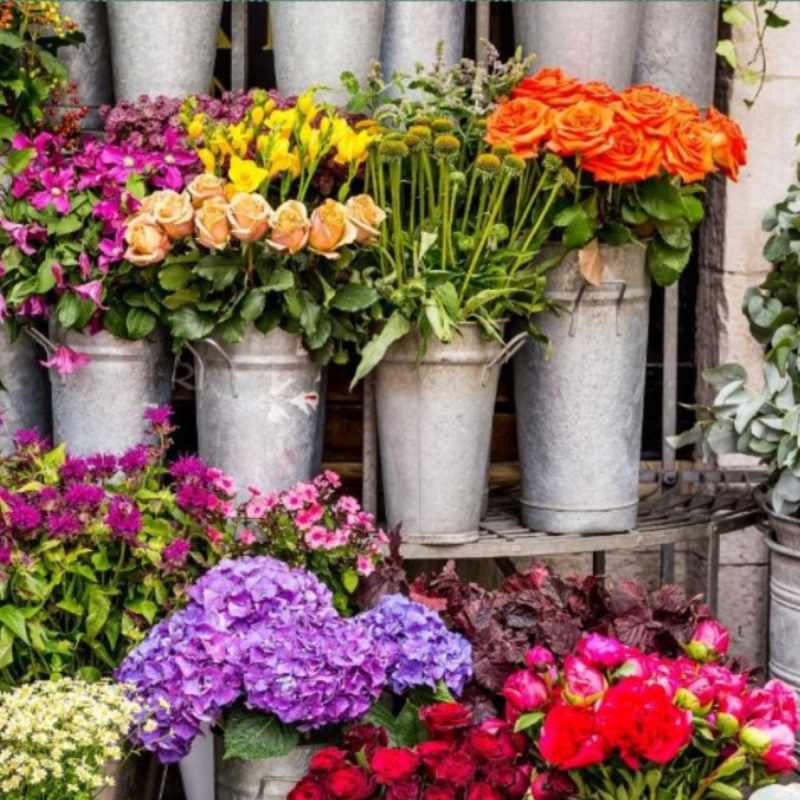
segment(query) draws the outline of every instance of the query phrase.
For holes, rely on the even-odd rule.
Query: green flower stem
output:
[[[743,750],[739,748],[724,761],[699,784],[698,788],[689,800],[699,800],[708,789],[718,778],[721,771],[727,762],[743,754]]]
[[[443,160],[439,166],[439,195],[441,199],[441,265],[443,270],[447,268],[448,257],[450,255],[450,233],[449,228],[450,206],[450,168]]]
[[[473,163],[466,203],[462,218],[462,223],[460,231],[462,234],[466,234],[466,229],[469,219],[469,213],[471,209],[478,172]]]
[[[475,216],[475,230],[480,226],[484,215],[489,188],[490,179],[483,179],[479,199],[477,212]]]
[[[535,189],[518,221],[516,218],[510,239],[509,244],[511,247],[520,233],[525,221],[531,213],[535,203],[544,186],[544,182],[547,174],[543,173],[538,182]]]
[[[419,167],[419,161],[418,156],[412,154],[411,163],[410,201],[409,206],[409,225],[408,230],[414,240],[416,199],[417,185],[417,178]]]
[[[422,159],[423,168],[426,174],[427,179],[428,197],[429,213],[434,217],[438,209],[436,199],[436,195],[434,189],[434,181],[430,159],[427,152],[423,152]]]
[[[404,284],[403,265],[402,238],[401,199],[401,161],[395,161],[390,164],[391,197],[393,224],[393,238],[394,250],[398,280],[398,287],[402,288]]]
[[[492,199],[492,203],[489,217],[484,227],[480,242],[474,253],[463,282],[461,290],[459,294],[459,302],[462,302],[468,286],[477,265],[487,243],[498,214],[503,204],[507,190],[511,181],[511,175],[505,175],[495,188]]]
[[[541,227],[558,195],[558,193],[561,188],[561,183],[559,180],[553,187],[546,203],[535,224],[532,228],[521,248],[524,253],[528,248]],[[520,254],[517,258],[509,273],[509,279],[513,276],[524,261],[524,256]]]

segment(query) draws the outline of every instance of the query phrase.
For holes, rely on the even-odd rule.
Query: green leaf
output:
[[[14,636],[11,631],[4,627],[0,629],[0,669],[7,667],[13,663],[13,648]]]
[[[746,12],[742,10],[740,3],[733,3],[727,7],[723,13],[723,20],[728,24],[735,27],[739,27],[747,25],[751,22],[751,18]]]
[[[18,174],[24,170],[30,163],[36,153],[35,148],[23,148],[25,149],[14,150],[9,153],[7,157],[7,170],[13,174]],[[2,118],[0,118],[0,139],[3,139],[2,128]]]
[[[380,295],[374,288],[361,284],[351,283],[346,285],[336,293],[330,304],[330,307],[344,311],[353,312],[361,311],[368,308],[380,299]]]
[[[705,218],[705,210],[702,203],[696,196],[684,195],[683,200],[686,212],[686,218],[691,226],[693,227],[700,223]]]
[[[517,732],[523,731],[539,723],[544,718],[544,714],[541,712],[526,713],[519,717],[514,727],[514,731]]]
[[[231,285],[242,271],[242,264],[240,260],[224,256],[211,255],[202,259],[194,269],[195,274],[207,280],[212,281],[213,291],[222,291]]]
[[[24,616],[20,609],[15,606],[9,605],[0,606],[0,623],[7,629],[26,644],[30,645],[29,639]]]
[[[715,781],[710,785],[709,789],[712,794],[715,794],[727,800],[742,800],[743,796],[742,792],[735,788],[719,781]]]
[[[703,429],[698,424],[692,428],[677,435],[667,437],[666,440],[670,447],[676,450],[687,445],[694,444],[701,440]]]
[[[717,367],[705,369],[702,373],[703,380],[708,383],[714,388],[718,390],[731,383],[738,381],[745,382],[748,378],[746,370],[740,365],[736,363],[727,363]]]
[[[19,129],[17,123],[12,119],[5,115],[0,115],[0,141],[12,139],[15,136]]]
[[[67,292],[62,294],[57,305],[56,312],[59,323],[65,328],[72,328],[81,316],[81,305],[80,298],[72,292]]]
[[[616,222],[612,222],[604,225],[600,230],[598,234],[598,238],[602,243],[614,246],[620,246],[628,243],[634,240],[634,236],[631,230],[625,225]]]
[[[686,211],[683,198],[679,190],[672,185],[667,178],[649,179],[637,185],[637,196],[643,210],[655,220],[672,221],[685,217]]]
[[[84,611],[84,606],[72,597],[66,597],[58,603],[57,607],[69,613],[82,618]]]
[[[718,41],[715,51],[717,55],[725,59],[726,62],[734,69],[736,69],[738,62],[738,58],[734,44],[730,39],[726,39]]]
[[[691,232],[688,222],[683,219],[672,222],[656,221],[656,228],[659,234],[666,244],[673,248],[680,249],[690,248],[692,243]]]
[[[67,572],[84,578],[91,583],[95,584],[98,582],[95,574],[90,567],[85,564],[76,563],[78,564],[70,564],[67,568]]]
[[[294,274],[289,270],[282,267],[276,266],[269,274],[263,284],[263,288],[269,291],[281,292],[286,291],[294,287]]]
[[[257,289],[253,289],[246,294],[242,302],[239,312],[242,319],[249,322],[253,321],[259,317],[263,312],[266,304],[266,297],[263,291]]]
[[[165,297],[162,304],[170,311],[176,311],[184,306],[196,303],[201,299],[201,292],[198,286],[192,285],[177,291]]]
[[[5,30],[0,30],[0,47],[6,47],[11,49],[18,50],[22,48],[24,43],[23,39],[16,34]]]
[[[66,236],[82,229],[85,223],[76,215],[70,215],[60,219],[54,227],[52,232],[59,236]]]
[[[273,715],[247,710],[237,705],[226,716],[224,731],[224,759],[233,759],[254,760],[287,756],[299,744],[299,734],[294,728],[284,725]]]
[[[86,637],[89,639],[96,639],[104,627],[109,616],[111,608],[111,603],[110,599],[102,587],[93,584],[87,592],[88,598],[86,625]]]
[[[47,260],[41,264],[37,272],[37,285],[36,292],[43,295],[50,291],[55,287],[57,282],[53,270],[53,261]]]
[[[127,604],[126,609],[145,618],[151,626],[154,622],[158,611],[158,607],[153,601],[145,599],[140,599]]]
[[[345,589],[349,594],[353,594],[358,587],[359,581],[359,575],[353,570],[346,570],[342,576],[342,583]]]
[[[172,264],[160,270],[158,277],[162,288],[167,291],[176,291],[181,289],[192,280],[192,272],[189,268],[182,264]]]
[[[427,739],[427,732],[420,718],[419,708],[408,700],[398,715],[394,725],[394,734],[395,746],[402,747],[413,747]]]
[[[372,371],[383,358],[391,345],[409,332],[411,328],[411,322],[398,311],[395,311],[377,336],[372,339],[363,349],[362,358],[359,364],[352,382],[351,388]]]
[[[240,316],[235,316],[220,323],[216,328],[216,332],[224,342],[234,344],[241,343],[244,338],[245,322]]]
[[[782,28],[787,26],[791,23],[789,20],[781,16],[772,9],[765,9],[765,25],[769,28]]]
[[[661,286],[669,286],[677,281],[688,263],[691,255],[691,246],[680,249],[671,247],[664,242],[659,235],[655,235],[647,248],[647,264],[651,274],[656,283]]]
[[[564,246],[571,250],[578,249],[584,246],[594,237],[596,229],[596,224],[595,220],[585,209],[581,207],[578,212],[565,227],[562,239]]]
[[[170,315],[169,320],[172,334],[176,339],[194,340],[203,339],[211,333],[215,326],[215,318],[202,315],[194,309],[189,307],[184,307]]]
[[[134,340],[140,340],[150,335],[156,327],[157,319],[150,311],[138,308],[131,308],[126,317],[126,327],[129,337]]]

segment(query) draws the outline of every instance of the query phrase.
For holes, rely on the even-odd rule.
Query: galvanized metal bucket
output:
[[[579,273],[577,252],[569,255],[548,277],[549,294],[567,306],[571,313],[545,313],[535,321],[552,342],[552,354],[548,357],[543,345],[530,340],[515,357],[514,372],[517,425],[521,475],[521,515],[528,528],[555,533],[598,533],[629,530],[636,524],[649,311],[650,283],[643,246],[633,244],[620,247],[600,247],[604,268],[602,285],[596,287],[587,283]]]
[[[516,43],[537,56],[535,67],[561,67],[567,73],[585,81],[602,80],[620,89],[631,84],[640,24],[645,3],[611,0],[600,2],[574,2],[570,0],[536,0],[536,2],[513,2]]]
[[[375,0],[334,0],[327,2],[276,2],[270,5],[270,18],[272,27],[277,88],[284,95],[299,94],[312,85],[325,84],[324,97],[332,102],[343,103],[350,97],[340,83],[341,72],[351,71],[363,82],[372,63],[379,59],[386,4]]]
[[[90,357],[89,364],[68,375],[60,376],[56,373],[51,375],[54,434],[55,442],[66,442],[71,453],[81,455],[97,452],[121,453],[143,440],[144,414],[146,408],[169,404],[171,393],[172,359],[169,352],[167,336],[163,330],[158,329],[148,340],[130,341],[119,339],[106,332],[101,332],[93,336],[69,331],[54,332],[53,338]]]
[[[436,339],[429,341],[425,355],[420,358],[420,335],[415,331],[392,345],[376,370],[376,403],[385,505],[389,524],[402,523],[403,540],[435,545],[457,544],[475,541],[478,537],[482,498],[486,483],[493,414],[503,348],[500,343],[486,340],[477,324],[465,324],[453,343],[445,344]]]
[[[444,60],[446,64],[455,64],[463,55],[466,4],[460,0],[395,0],[387,5],[381,52],[381,59],[386,79],[396,72],[413,75],[417,62],[426,65],[433,64],[440,41],[444,48]]]
[[[51,413],[50,386],[47,371],[40,363],[44,356],[41,347],[23,333],[13,344],[9,340],[5,327],[0,325],[0,380],[6,391],[0,391],[0,414],[4,423],[0,427],[0,452],[9,453],[13,448],[13,437],[16,432],[23,429],[36,429],[43,435],[51,435]]]
[[[285,800],[291,790],[307,773],[311,757],[319,748],[315,746],[298,746],[288,756],[248,761],[222,758],[222,744],[221,737],[215,737],[216,765],[216,775],[215,780],[216,800]]]
[[[201,734],[194,739],[189,754],[179,762],[179,768],[182,787],[186,800],[215,800],[215,736],[212,734],[210,724],[202,724],[201,729]]]
[[[211,338],[195,344],[197,417],[199,453],[203,459],[232,475],[244,497],[247,486],[253,485],[264,491],[280,490],[311,477],[320,470],[322,438],[319,429],[325,420],[321,412],[322,371],[303,348],[301,336],[275,329],[265,336],[252,327],[241,344],[228,344]]]
[[[800,696],[800,650],[797,645],[800,640],[800,550],[777,542],[769,532],[765,537],[765,543],[770,551],[770,595],[769,672],[771,677],[780,679],[788,683]],[[795,520],[795,524],[800,528],[800,521]]]
[[[181,0],[177,2],[161,2],[149,0],[118,0],[107,4],[113,71],[114,92],[117,100],[134,100],[143,94],[179,97],[208,91],[211,86],[217,47],[216,43],[224,3],[205,0]]]

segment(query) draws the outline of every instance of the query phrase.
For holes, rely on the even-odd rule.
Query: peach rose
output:
[[[209,249],[222,250],[228,246],[230,239],[230,228],[227,215],[228,208],[227,204],[223,198],[213,197],[205,202],[195,214],[195,229],[198,242]]]
[[[361,194],[348,199],[346,203],[346,212],[348,218],[357,229],[356,242],[360,244],[370,244],[376,241],[380,234],[379,228],[386,218],[386,212],[376,204],[371,196],[367,194]]]
[[[312,212],[310,221],[309,246],[316,253],[332,260],[340,257],[336,250],[355,241],[359,231],[349,218],[345,206],[329,198]]]
[[[233,237],[245,243],[250,243],[261,240],[264,236],[269,226],[269,220],[273,212],[271,208],[262,195],[255,193],[236,193],[231,199],[227,211],[228,219]]]
[[[202,174],[193,179],[187,188],[195,208],[199,208],[206,200],[225,197],[225,181],[217,176],[209,174]]]
[[[168,236],[152,216],[146,213],[138,213],[127,221],[125,231],[125,239],[128,245],[124,258],[136,266],[143,267],[162,262],[171,248]]]
[[[272,229],[267,243],[277,250],[294,254],[301,250],[308,242],[310,230],[310,224],[306,208],[301,202],[294,200],[289,200],[280,205],[275,211],[271,221]]]
[[[194,212],[190,195],[185,192],[179,194],[171,190],[163,190],[153,194],[152,216],[162,227],[171,240],[176,240],[184,238],[192,233]]]

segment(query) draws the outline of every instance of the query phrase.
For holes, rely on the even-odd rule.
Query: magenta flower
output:
[[[9,316],[7,309],[5,298],[1,293],[0,296],[0,322],[5,321]]]
[[[98,246],[100,253],[98,260],[99,267],[102,272],[107,273],[110,266],[123,260],[125,251],[124,235],[124,231],[121,227],[114,235],[114,237],[101,240]]]
[[[148,164],[148,160],[143,152],[137,152],[114,146],[106,145],[101,152],[100,159],[107,168],[107,174],[109,178],[120,185],[124,185],[132,174],[144,171]]]
[[[87,279],[91,276],[92,272],[91,260],[85,251],[78,256],[78,262],[82,278]]]
[[[47,232],[45,228],[35,223],[27,225],[12,222],[4,218],[0,218],[0,227],[8,233],[15,246],[24,254],[29,255],[33,255],[36,251],[31,242],[41,243],[46,241],[47,236]]]
[[[49,360],[43,361],[40,363],[47,368],[55,368],[60,375],[65,375],[70,374],[90,363],[90,358],[87,354],[78,353],[66,345],[62,345],[55,350]]]
[[[173,567],[183,566],[188,555],[190,548],[189,544],[186,540],[178,538],[163,550],[163,559]]]
[[[40,296],[30,296],[23,301],[17,309],[16,316],[21,317],[41,317],[45,318],[49,317],[50,308]]]
[[[103,283],[100,279],[85,284],[71,287],[74,292],[83,299],[87,299],[92,301],[97,309],[104,309],[108,308],[102,305]]]
[[[686,649],[691,658],[700,661],[714,661],[726,654],[729,646],[729,634],[726,628],[714,620],[703,620],[696,628]]]
[[[626,661],[627,651],[624,645],[617,639],[595,633],[591,633],[583,638],[577,645],[577,654],[593,665],[605,669],[613,669]]]
[[[62,214],[68,214],[71,209],[71,205],[68,193],[74,186],[74,176],[72,170],[67,168],[60,169],[52,168],[41,173],[41,183],[44,189],[33,194],[30,199],[31,205],[38,210],[43,210],[52,205],[55,210]]]

